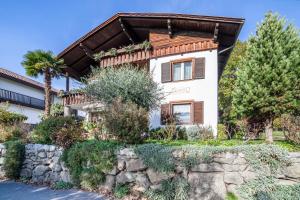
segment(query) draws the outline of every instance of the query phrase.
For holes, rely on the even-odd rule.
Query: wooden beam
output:
[[[73,69],[70,67],[66,67],[65,70],[67,72],[70,74],[72,74],[75,79],[80,80],[80,76],[81,77],[78,72]]]
[[[126,27],[122,20],[122,18],[119,18],[119,21],[122,29],[125,34],[132,44],[136,43],[135,42],[132,36],[129,34],[128,27]]]
[[[94,52],[88,47],[82,43],[80,43],[79,46],[85,53],[87,56],[93,59],[93,56]]]
[[[214,42],[217,42],[218,38],[219,27],[219,23],[216,23],[215,26],[213,40],[214,38]]]
[[[66,92],[69,92],[69,74],[67,71],[65,75],[66,81]]]
[[[124,32],[121,31],[119,32],[113,36],[112,35],[111,39],[109,39],[99,45],[94,49],[93,50],[94,52],[98,52],[99,51],[101,46],[104,45],[112,40],[116,37],[120,35],[120,34]],[[68,65],[72,66],[77,63],[79,62],[87,56],[84,55],[82,56],[73,62],[74,63],[72,63]]]
[[[168,33],[170,38],[171,38],[173,34],[172,27],[171,19],[168,19],[167,22]]]

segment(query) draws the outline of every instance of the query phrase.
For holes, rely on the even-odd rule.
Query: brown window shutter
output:
[[[195,101],[194,104],[194,123],[197,124],[203,124],[204,122],[204,102],[202,101]]]
[[[195,58],[194,74],[194,79],[204,79],[205,77],[205,58],[203,57],[199,58]]]
[[[166,123],[167,118],[170,116],[170,104],[162,104],[161,107],[161,125],[165,125]]]
[[[162,63],[161,66],[161,82],[163,83],[172,81],[171,80],[171,66],[170,62],[166,62],[168,63]]]

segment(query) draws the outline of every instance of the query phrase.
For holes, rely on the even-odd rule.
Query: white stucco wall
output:
[[[40,99],[44,99],[44,92],[41,90],[25,85],[21,83],[16,82],[12,80],[7,79],[0,77],[0,88],[3,89],[18,93],[32,97]]]
[[[28,117],[29,118],[25,121],[26,123],[35,124],[39,123],[41,120],[40,118],[41,114],[45,111],[37,109],[23,106],[13,104],[9,104],[8,111],[9,111],[17,113],[22,114]]]
[[[204,101],[204,125],[212,127],[216,136],[217,132],[218,112],[217,102],[218,100],[217,92],[218,94],[218,73],[217,54],[217,50],[213,50],[211,51],[205,51],[189,53],[164,57],[159,58],[150,60],[150,72],[152,72],[154,81],[160,84],[163,89],[165,96],[165,98],[162,103],[169,103],[170,101],[189,100],[200,101]],[[177,82],[173,82],[161,83],[161,64],[167,62],[174,60],[185,58],[192,58],[190,57],[196,58],[201,57],[205,57],[205,79],[199,79]],[[152,112],[150,116],[150,127],[155,128],[160,126],[160,109]]]

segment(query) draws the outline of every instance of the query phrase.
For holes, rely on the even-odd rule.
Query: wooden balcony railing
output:
[[[149,50],[145,51],[144,49],[134,49],[134,51],[130,53],[126,53],[125,51],[121,49],[116,56],[105,56],[105,57],[101,59],[100,64],[101,67],[106,67],[115,65],[119,65],[127,63],[131,63],[135,62],[144,61],[150,59],[151,55],[151,51]]]
[[[85,94],[81,93],[68,93],[70,94],[66,94],[62,96],[63,105],[65,106],[76,105],[80,105],[87,104],[93,102],[93,99]]]

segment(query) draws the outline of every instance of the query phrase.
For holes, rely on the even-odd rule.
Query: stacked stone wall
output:
[[[226,193],[231,192],[236,193],[237,187],[247,181],[255,178],[259,175],[251,167],[242,153],[223,153],[215,155],[212,162],[208,163],[203,162],[195,166],[188,170],[181,165],[180,162],[177,162],[175,171],[171,173],[163,173],[157,172],[152,169],[147,167],[139,157],[135,154],[134,149],[130,148],[120,149],[117,155],[117,163],[112,170],[106,173],[106,182],[100,187],[107,190],[112,190],[116,184],[130,184],[134,190],[143,192],[150,188],[154,189],[159,188],[162,181],[173,177],[179,176],[185,178],[191,187],[189,195],[189,199],[225,199]],[[26,178],[35,183],[48,184],[54,183],[60,181],[71,182],[69,171],[60,159],[63,152],[62,148],[52,145],[28,144],[25,147],[25,158],[21,172],[21,176]],[[292,164],[276,176],[278,183],[288,185],[300,182],[300,153],[290,153],[289,156]],[[4,176],[3,165],[6,151],[4,145],[0,144],[0,176]],[[183,153],[179,150],[172,153],[174,157],[179,160]]]

